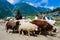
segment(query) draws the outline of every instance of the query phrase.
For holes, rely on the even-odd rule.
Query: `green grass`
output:
[[[35,16],[27,16],[27,18],[34,19]]]
[[[60,26],[60,21],[57,21],[55,25],[58,26]]]

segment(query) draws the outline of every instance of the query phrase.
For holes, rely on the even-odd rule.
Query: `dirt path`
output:
[[[5,32],[5,27],[4,29],[5,24],[4,23],[0,23],[0,40],[29,40],[27,39],[32,40],[60,40],[60,27],[58,27],[58,34],[57,32],[56,37],[52,36],[48,36],[46,37],[42,35],[38,35],[37,37],[31,36],[29,37],[25,35],[24,36],[20,35],[17,33],[9,33]]]

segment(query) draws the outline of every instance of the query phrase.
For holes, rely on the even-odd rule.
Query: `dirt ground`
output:
[[[7,33],[5,29],[5,23],[0,23],[0,40],[60,40],[60,27],[57,27],[57,31],[58,31],[55,36],[51,36],[47,35],[49,36],[37,35],[37,37],[31,36],[29,37],[25,35],[20,35],[17,33]]]

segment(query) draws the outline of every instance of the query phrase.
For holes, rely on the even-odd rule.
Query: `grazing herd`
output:
[[[9,21],[6,23],[6,27],[4,28],[6,28],[6,32],[8,32],[9,29],[12,29],[14,33],[15,30],[17,30],[20,35],[21,31],[23,35],[25,30],[25,33],[26,31],[29,37],[31,33],[37,34],[41,34],[39,33],[43,34],[45,31],[46,33],[49,32],[47,33],[52,32],[56,32],[56,28],[53,28],[55,27],[47,22],[48,21],[42,20],[37,20],[39,19],[35,20],[29,21],[26,19],[22,20],[23,19],[18,20],[14,20],[13,22]]]

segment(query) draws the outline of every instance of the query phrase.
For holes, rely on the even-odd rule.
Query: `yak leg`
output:
[[[8,28],[7,27],[5,28],[6,32],[8,32]]]
[[[48,34],[48,33],[45,29],[41,29],[41,35],[47,36]]]
[[[6,32],[8,32],[8,29],[6,29]]]
[[[28,36],[30,36],[30,32],[28,30]]]
[[[23,30],[22,31],[22,35],[24,35]]]
[[[20,30],[19,33],[20,35]]]
[[[20,33],[20,31],[22,31],[18,29],[19,35]]]
[[[28,39],[26,40],[29,40],[30,35],[30,31],[28,31]]]
[[[15,28],[13,28],[13,32],[15,32]]]

